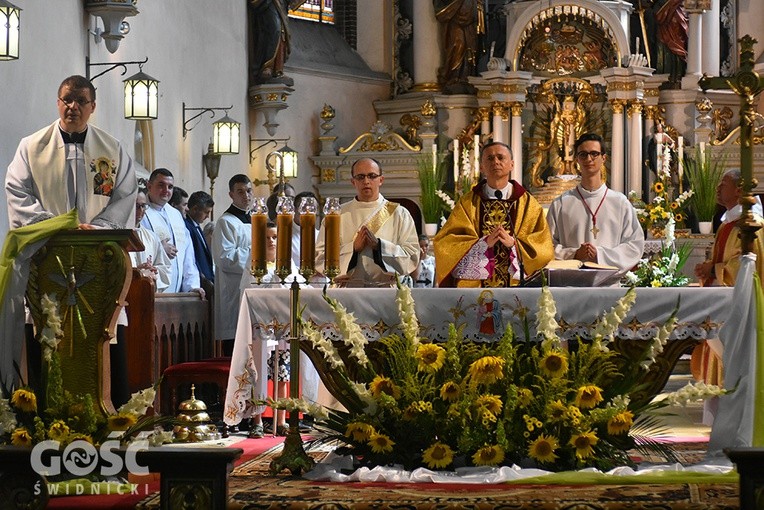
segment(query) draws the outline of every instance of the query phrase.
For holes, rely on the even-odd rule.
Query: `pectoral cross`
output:
[[[595,223],[595,225],[589,230],[592,232],[594,239],[597,239],[597,235],[599,232],[601,230],[597,228]]]
[[[741,98],[740,119],[740,162],[743,192],[740,201],[743,207],[743,213],[738,221],[742,232],[742,247],[744,253],[752,253],[756,231],[763,226],[755,221],[750,209],[755,200],[750,192],[755,185],[752,174],[753,162],[753,130],[756,113],[754,105],[755,98],[764,88],[764,78],[754,71],[754,54],[753,47],[757,41],[749,35],[745,35],[739,40],[740,46],[740,60],[738,73],[731,77],[708,77],[704,75],[699,81],[699,85],[704,92],[710,89],[731,89]]]

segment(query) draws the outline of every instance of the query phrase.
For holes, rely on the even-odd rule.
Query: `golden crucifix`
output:
[[[754,242],[756,231],[764,226],[755,220],[751,212],[751,206],[756,202],[750,190],[758,185],[753,176],[753,141],[754,119],[756,115],[754,104],[755,97],[764,89],[764,77],[759,76],[754,70],[754,53],[753,48],[757,41],[749,35],[745,35],[739,40],[740,46],[740,60],[738,73],[731,77],[709,77],[704,75],[699,82],[699,86],[705,91],[712,89],[731,89],[741,98],[740,119],[740,152],[741,176],[743,191],[740,202],[743,207],[743,213],[738,221],[741,230],[742,248],[744,253],[753,252]]]

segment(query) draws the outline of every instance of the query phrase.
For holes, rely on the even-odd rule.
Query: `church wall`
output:
[[[242,134],[247,132],[246,2],[218,2],[213,8],[204,0],[167,0],[138,3],[139,15],[127,19],[131,28],[113,55],[86,33],[96,21],[84,11],[82,0],[59,0],[53,1],[13,0],[21,9],[20,59],[16,61],[0,62],[0,88],[3,92],[0,102],[4,122],[0,123],[0,172],[3,178],[20,139],[53,121],[57,116],[56,89],[62,79],[72,74],[85,74],[85,56],[90,54],[92,62],[138,61],[150,57],[142,70],[160,81],[159,118],[153,122],[156,165],[168,167],[176,175],[176,183],[190,192],[200,189],[209,190],[201,159],[212,136],[212,122],[223,114],[217,111],[214,118],[205,113],[183,141],[182,134],[182,101],[189,107],[232,106],[228,116],[242,122]],[[105,129],[121,141],[130,155],[134,156],[135,122],[123,118],[123,79],[138,72],[138,65],[131,65],[123,77],[118,69],[96,79],[97,108],[90,120],[93,124]],[[219,179],[215,188],[215,201],[220,204],[228,203],[226,183],[230,175],[248,170],[247,144],[243,135],[240,155],[222,157]],[[3,205],[0,212],[0,236],[4,237],[8,227],[6,209]],[[91,67],[91,76],[107,69]]]
[[[288,145],[299,152],[298,179],[290,181],[298,191],[311,190],[317,181],[318,169],[308,158],[320,153],[318,138],[324,133],[319,127],[322,121],[319,115],[325,103],[335,108],[336,116],[332,122],[335,126],[330,136],[338,136],[336,149],[349,146],[358,135],[367,132],[376,119],[373,102],[379,99],[388,99],[390,90],[389,80],[356,78],[302,71],[287,66],[286,72],[294,81],[294,92],[289,96],[287,109],[280,111],[276,118],[279,125],[275,138],[289,138]],[[261,148],[252,164],[251,175],[256,178],[265,179],[266,175],[265,158],[274,146]],[[260,112],[251,121],[251,137],[256,138],[269,138],[263,125],[264,119]],[[263,196],[268,193],[264,185],[256,188],[256,195]]]

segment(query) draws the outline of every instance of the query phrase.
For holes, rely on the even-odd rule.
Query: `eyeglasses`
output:
[[[367,174],[358,174],[350,177],[354,180],[358,182],[362,182],[363,181],[367,178],[371,181],[375,180],[381,176],[381,174],[371,173]]]
[[[59,100],[66,106],[71,108],[76,103],[78,106],[83,107],[93,102],[90,100],[88,100],[82,97],[76,98],[60,98],[59,96]]]
[[[603,155],[603,153],[598,151],[591,151],[587,152],[585,151],[581,151],[576,154],[577,159],[582,160],[586,160],[590,158],[595,159],[602,155]]]
[[[136,210],[146,210],[148,207],[148,203],[146,203],[140,204],[136,203]]]

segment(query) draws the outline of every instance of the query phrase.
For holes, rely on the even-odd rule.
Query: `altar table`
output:
[[[449,324],[464,325],[464,338],[476,341],[492,341],[500,337],[509,324],[520,337],[524,330],[522,323],[526,316],[533,338],[536,308],[541,289],[525,288],[477,289],[412,289],[420,328],[420,336],[441,341],[447,338]],[[223,418],[227,424],[233,425],[250,416],[254,409],[248,399],[266,396],[268,347],[264,340],[287,337],[290,328],[289,289],[273,288],[249,288],[242,296]],[[688,347],[687,340],[695,342],[717,337],[717,331],[732,305],[732,288],[638,288],[635,304],[615,335],[619,341],[652,339],[679,302],[678,323],[671,338],[683,352]],[[598,317],[608,311],[626,292],[626,288],[583,288],[557,287],[550,289],[555,300],[563,339],[588,338]],[[396,289],[328,289],[328,295],[338,300],[352,313],[370,341],[398,330],[399,318],[395,299]],[[304,318],[314,323],[328,339],[337,340],[341,338],[335,329],[333,312],[322,296],[323,289],[307,287],[300,290],[300,307],[304,307]],[[673,366],[669,366],[660,367],[666,379]]]

